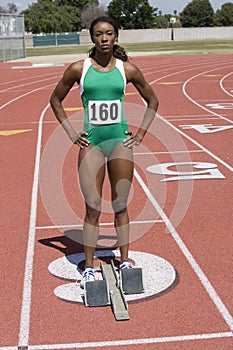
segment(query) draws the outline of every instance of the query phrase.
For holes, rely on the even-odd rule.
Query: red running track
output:
[[[233,167],[232,146],[233,120],[233,55],[207,55],[180,57],[138,57],[132,59],[141,69],[159,97],[160,103],[158,114],[142,146],[135,148],[135,176],[129,205],[132,233],[131,252],[137,251],[161,257],[170,263],[176,271],[176,278],[173,284],[162,293],[129,302],[130,321],[116,322],[110,308],[87,308],[81,303],[68,303],[54,295],[54,290],[69,280],[56,277],[47,270],[53,261],[71,261],[73,254],[82,253],[81,231],[84,209],[77,178],[77,148],[71,144],[55,119],[48,104],[50,94],[66,67],[62,66],[29,68],[27,63],[1,63],[0,97],[1,189],[1,300],[0,308],[1,324],[0,349],[89,349],[155,349],[161,350],[232,349],[232,247],[233,209],[232,176]],[[115,243],[107,182],[104,191],[104,213],[101,217],[102,226],[99,244],[110,248]],[[139,96],[132,86],[127,86],[126,109],[130,126],[134,130],[141,120],[144,106]],[[82,128],[82,112],[78,90],[74,88],[65,103],[69,115],[76,128]],[[78,243],[69,238],[75,236]]]

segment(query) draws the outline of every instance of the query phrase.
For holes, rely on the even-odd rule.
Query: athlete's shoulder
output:
[[[134,64],[128,61],[124,62],[124,68],[126,77],[128,82],[130,82],[134,80],[135,78],[139,78],[143,75],[142,74],[139,68]]]
[[[82,73],[84,62],[84,60],[79,60],[77,61],[72,63],[68,66],[67,70],[74,73]]]
[[[75,80],[78,82],[79,82],[82,75],[83,68],[84,64],[84,60],[81,60],[74,62],[69,65],[64,74],[64,78]]]

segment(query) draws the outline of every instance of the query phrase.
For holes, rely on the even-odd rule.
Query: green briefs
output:
[[[88,136],[84,136],[89,140],[89,142],[93,145],[103,153],[105,157],[109,157],[113,150],[129,136],[124,133],[128,130],[128,125],[118,124],[110,124],[108,125],[98,126],[94,128],[91,128],[88,132]]]

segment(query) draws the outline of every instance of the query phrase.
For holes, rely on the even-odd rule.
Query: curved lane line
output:
[[[194,104],[204,110],[211,114],[216,116],[220,119],[224,120],[232,124],[233,124],[233,121],[219,114],[214,112],[207,108],[203,106],[199,103],[190,97],[186,90],[186,87],[187,85],[191,80],[196,78],[204,74],[218,70],[219,70],[219,68],[215,68],[198,74],[191,77],[183,84],[183,89],[182,87],[183,93],[186,97],[188,99]],[[221,69],[224,68],[229,68],[233,66],[231,65],[229,66],[221,67]]]
[[[229,73],[223,77],[220,81],[220,86],[223,91],[228,95],[231,97],[233,97],[233,94],[232,94],[224,88],[223,83],[223,81],[231,75],[233,74],[233,72],[231,72]]]

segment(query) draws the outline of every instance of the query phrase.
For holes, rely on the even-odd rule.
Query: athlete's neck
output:
[[[92,62],[94,67],[99,70],[106,70],[104,71],[111,70],[115,65],[116,60],[115,58],[112,54],[110,55],[107,54],[103,55],[95,54],[93,58],[92,57]]]

